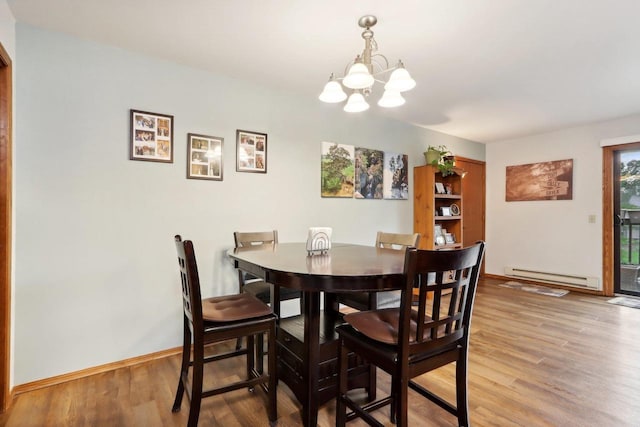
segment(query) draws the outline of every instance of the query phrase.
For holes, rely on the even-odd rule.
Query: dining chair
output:
[[[259,384],[267,394],[267,409],[269,421],[277,420],[276,392],[277,388],[277,367],[275,334],[276,317],[269,307],[251,294],[245,293],[202,299],[197,264],[193,244],[190,240],[183,241],[179,234],[175,238],[182,289],[183,321],[183,342],[181,366],[177,389],[172,411],[180,412],[183,396],[186,390],[190,401],[190,407],[187,427],[197,427],[201,405],[201,399],[207,397],[246,387],[251,391]],[[203,390],[204,364],[242,355],[246,356],[246,379],[212,389]],[[205,356],[205,346],[240,337],[247,337],[247,348]],[[264,333],[268,338],[268,375],[263,372],[263,343]],[[220,377],[228,377],[228,372],[220,372]],[[189,367],[192,367],[191,381],[189,381]],[[193,343],[193,359],[191,359],[191,349]]]
[[[400,291],[386,291],[382,292],[371,292],[341,293],[336,295],[336,301],[344,305],[360,310],[371,310],[381,308],[399,307],[400,303]],[[381,248],[403,250],[409,247],[417,247],[419,243],[420,233],[408,234],[404,234],[390,233],[378,231],[376,238],[375,246]]]
[[[241,270],[238,270],[239,286],[239,291],[253,294],[260,300],[265,303],[270,304],[276,316],[280,317],[280,301],[302,298],[300,291],[287,288],[273,287],[273,299],[271,293],[271,285],[263,280]],[[234,232],[234,239],[236,248],[251,246],[253,247],[262,246],[270,246],[278,243],[278,235],[277,230],[262,232]]]
[[[405,250],[401,307],[351,313],[344,316],[345,324],[336,327],[339,336],[338,375],[338,389],[336,409],[336,426],[344,426],[346,422],[360,417],[370,425],[383,426],[369,413],[387,405],[391,407],[390,420],[401,427],[407,427],[408,389],[412,389],[457,417],[459,426],[469,426],[467,387],[467,368],[470,325],[480,266],[484,253],[484,242],[479,242],[474,245],[463,249],[440,251],[419,250],[412,247]],[[352,352],[391,375],[391,390],[388,396],[361,406],[347,395],[347,374],[348,356]],[[455,406],[416,382],[413,378],[452,362],[456,362],[456,402]],[[420,296],[417,309],[412,305],[414,285],[418,287]],[[432,298],[426,299],[427,292],[432,292]]]

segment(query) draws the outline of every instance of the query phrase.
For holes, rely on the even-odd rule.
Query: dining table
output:
[[[305,243],[278,243],[270,245],[252,246],[229,249],[228,254],[236,268],[258,277],[272,285],[271,300],[272,308],[278,305],[277,297],[279,286],[302,291],[302,307],[300,315],[279,318],[277,335],[278,355],[278,376],[292,391],[302,406],[302,422],[304,426],[316,426],[319,406],[336,397],[337,387],[337,372],[338,338],[334,327],[343,321],[334,296],[341,292],[372,292],[399,289],[403,286],[404,251],[343,243],[334,243],[326,253],[308,254]],[[363,360],[349,359],[349,388],[366,388],[373,384],[373,390],[369,389],[369,398],[375,397],[375,371]]]

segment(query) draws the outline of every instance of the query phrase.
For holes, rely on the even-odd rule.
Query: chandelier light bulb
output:
[[[348,88],[353,89],[363,89],[372,86],[375,80],[373,76],[370,73],[366,65],[361,62],[355,62],[350,68],[347,74],[343,80],[343,84]]]
[[[330,80],[326,84],[323,91],[319,96],[320,100],[327,103],[336,103],[344,101],[347,97],[346,93],[343,91],[342,87],[339,82],[337,82],[332,73]]]
[[[408,71],[404,67],[401,61],[398,63],[398,67],[394,70],[389,78],[389,81],[385,85],[385,90],[391,90],[399,92],[404,92],[412,89],[416,86],[416,82],[411,77]]]
[[[354,92],[354,93],[350,95],[346,105],[343,108],[345,112],[360,112],[365,111],[369,109],[369,105],[362,94],[358,92]]]
[[[398,91],[385,90],[382,98],[378,101],[378,105],[385,108],[390,108],[397,107],[403,105],[406,101]]]

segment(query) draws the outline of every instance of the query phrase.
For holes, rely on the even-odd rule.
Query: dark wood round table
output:
[[[335,324],[340,322],[340,315],[333,310],[332,294],[339,292],[368,291],[399,289],[402,285],[402,274],[404,267],[404,251],[357,245],[335,243],[327,254],[308,255],[305,243],[281,243],[270,246],[234,248],[228,251],[228,255],[234,262],[235,267],[261,278],[272,285],[272,308],[280,304],[277,297],[279,286],[303,291],[303,312],[301,316],[280,319],[278,335],[280,379],[290,387],[302,405],[304,426],[316,426],[319,405],[335,397],[335,376],[332,370],[337,354],[336,336],[333,331]],[[324,313],[320,309],[320,296],[323,292],[325,296]],[[320,371],[327,372],[321,378]]]

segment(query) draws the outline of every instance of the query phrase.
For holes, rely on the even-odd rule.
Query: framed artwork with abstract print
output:
[[[220,137],[211,136],[189,133],[187,136],[187,179],[223,180],[223,145],[224,139]]]
[[[173,116],[162,114],[141,111],[130,109],[131,119],[130,154],[130,160],[153,161],[158,162],[173,163]]]
[[[236,171],[242,172],[267,173],[267,134],[250,131],[241,130],[237,130],[236,134],[237,156]]]

